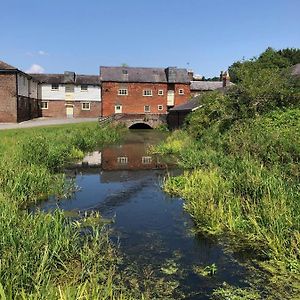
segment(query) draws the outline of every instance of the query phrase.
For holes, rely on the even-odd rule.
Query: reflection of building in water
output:
[[[77,165],[79,166],[90,167],[100,167],[102,162],[102,153],[98,151],[94,151],[94,152],[87,154],[83,159],[81,163],[80,161]]]
[[[154,156],[150,156],[146,154],[146,150],[144,145],[134,144],[127,144],[117,147],[113,147],[104,149],[102,153],[102,170],[122,170],[157,169],[163,169],[167,166],[160,162],[158,157]]]

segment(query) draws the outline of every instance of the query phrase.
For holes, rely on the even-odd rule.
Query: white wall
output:
[[[30,88],[30,98],[38,99],[38,83],[36,81],[30,80],[29,86]]]
[[[28,97],[36,99],[38,98],[38,84],[37,82],[33,80],[28,78],[28,77],[23,75],[22,73],[18,73],[18,95],[26,97]]]
[[[81,91],[81,86],[79,85],[77,86],[75,86],[74,95],[74,99],[78,101],[85,101],[83,100],[92,101],[101,101],[101,90],[100,86],[98,86],[88,85],[88,90],[86,91]]]
[[[29,83],[27,77],[20,73],[18,73],[18,95],[26,97],[29,97]]]
[[[41,93],[40,97],[43,101],[43,99],[48,100],[64,100],[65,98],[65,90],[64,85],[59,84],[59,89],[57,90],[52,90],[52,85],[50,84],[40,84],[41,88]]]
[[[81,86],[79,85],[80,86],[75,86],[74,91],[74,101],[101,101],[101,90],[100,86],[98,86],[88,85],[88,91],[81,91]],[[52,90],[51,88],[51,84],[40,84],[41,88],[41,99],[46,100],[65,100],[65,86],[62,84],[59,85],[59,89],[57,90]]]

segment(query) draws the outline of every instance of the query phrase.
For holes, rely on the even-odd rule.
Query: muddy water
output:
[[[106,218],[114,218],[112,239],[120,244],[120,248],[126,258],[125,264],[137,267],[143,277],[143,270],[151,268],[156,276],[165,278],[176,286],[173,295],[174,299],[209,299],[212,290],[220,286],[225,282],[237,286],[244,286],[245,271],[230,254],[224,252],[221,246],[212,240],[193,234],[193,224],[189,216],[183,209],[183,200],[179,198],[173,198],[163,192],[161,186],[163,178],[167,173],[175,175],[181,172],[165,164],[160,159],[147,154],[147,149],[150,145],[158,143],[164,138],[164,134],[151,130],[131,130],[120,144],[111,146],[89,155],[81,163],[67,171],[70,176],[74,176],[76,183],[80,188],[71,199],[67,199],[59,202],[53,197],[39,207],[44,210],[50,211],[58,207],[68,211],[86,211],[97,210]],[[203,276],[198,273],[197,269],[215,264],[217,270],[213,276]]]

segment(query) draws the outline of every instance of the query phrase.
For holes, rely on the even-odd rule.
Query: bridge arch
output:
[[[153,127],[147,123],[145,122],[135,122],[137,123],[130,124],[128,128],[131,129],[153,129]]]

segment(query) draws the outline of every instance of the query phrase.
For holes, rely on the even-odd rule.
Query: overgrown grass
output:
[[[19,130],[0,131],[1,142],[0,147],[1,160],[0,165],[0,299],[133,299],[143,297],[139,290],[126,288],[124,283],[127,279],[117,268],[121,258],[116,249],[110,242],[107,229],[99,215],[93,215],[92,219],[98,218],[99,222],[88,222],[89,217],[82,220],[73,221],[65,217],[62,211],[56,211],[52,214],[41,212],[30,213],[25,208],[30,202],[38,200],[50,194],[64,194],[67,190],[66,178],[60,172],[65,164],[76,158],[82,157],[85,152],[101,146],[106,143],[118,140],[123,129],[109,126],[100,129],[97,124],[88,123],[64,126]]]
[[[25,205],[53,193],[63,195],[68,192],[68,183],[63,175],[58,172],[69,162],[75,159],[79,159],[83,157],[84,153],[108,143],[114,142],[120,138],[121,128],[106,126],[101,128],[95,123],[86,123],[84,124],[76,124],[52,127],[38,128],[19,130],[14,130],[0,131],[1,146],[0,151],[1,158],[0,165],[0,192],[4,193],[8,198],[16,200],[21,205]]]
[[[236,123],[225,131],[219,127],[223,124],[218,122],[201,132],[201,139],[196,132],[191,131],[196,125],[187,128],[186,131],[176,132],[168,139],[167,143],[159,145],[154,151],[162,154],[171,153],[176,156],[180,165],[189,170],[179,177],[167,178],[164,187],[167,192],[182,196],[185,200],[185,208],[192,216],[199,231],[212,235],[230,237],[231,245],[235,248],[253,252],[259,255],[261,264],[267,272],[272,273],[275,289],[280,290],[280,286],[286,286],[283,292],[290,288],[290,294],[285,292],[283,296],[291,299],[300,294],[300,206],[299,175],[300,143],[300,109],[291,109],[285,111],[281,110],[253,119],[245,119]],[[197,120],[197,114],[190,119]]]

